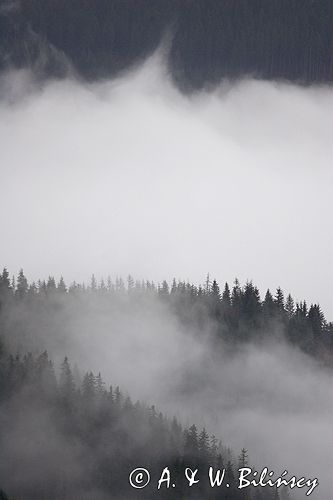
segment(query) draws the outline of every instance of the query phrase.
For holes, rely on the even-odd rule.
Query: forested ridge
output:
[[[0,478],[3,483],[9,483],[15,499],[47,499],[152,498],[156,496],[157,482],[165,466],[169,467],[177,487],[170,495],[159,491],[160,498],[187,498],[183,471],[186,467],[199,466],[204,470],[211,466],[228,469],[228,479],[232,485],[233,493],[218,498],[243,499],[236,491],[235,468],[238,462],[234,461],[231,451],[223,447],[220,440],[193,425],[184,429],[176,418],[169,419],[155,409],[139,402],[133,403],[128,395],[124,395],[118,387],[106,387],[100,373],[96,376],[91,372],[85,374],[81,383],[77,383],[68,359],[64,358],[58,380],[47,352],[36,355],[12,356],[2,350],[0,360],[0,411],[2,423],[0,430],[1,455]],[[141,495],[129,486],[129,473],[138,466],[145,467],[150,471],[154,485],[147,487]],[[17,408],[24,409],[25,438],[20,445],[32,448],[18,450],[18,457],[11,456],[7,433],[12,437],[19,427]],[[8,461],[16,465],[17,482],[13,484],[3,473],[9,466],[3,462]],[[20,454],[30,456],[34,466],[26,472],[20,463]],[[247,452],[243,450],[237,461],[247,464]],[[205,491],[197,488],[197,493],[188,498],[199,498]],[[1,500],[7,499],[6,495],[0,493]],[[35,427],[40,425],[42,429],[40,434]],[[46,423],[48,428],[45,434],[43,427]],[[23,480],[18,476],[27,474]],[[49,461],[48,466],[41,461]]]
[[[29,284],[22,269],[17,276],[10,279],[9,272],[5,268],[0,276],[0,324],[3,330],[22,329],[27,328],[33,316],[40,317],[49,312],[61,315],[66,309],[77,310],[78,314],[90,308],[98,308],[113,311],[118,307],[144,308],[150,300],[156,300],[164,304],[186,327],[191,328],[200,335],[209,329],[216,342],[222,342],[234,346],[243,343],[258,341],[284,340],[324,363],[331,365],[333,353],[333,323],[326,320],[325,316],[319,304],[308,304],[304,301],[296,302],[289,293],[286,297],[280,286],[274,293],[269,290],[261,297],[259,290],[250,280],[242,287],[237,278],[232,285],[225,283],[222,287],[208,276],[204,284],[197,286],[188,282],[174,280],[170,285],[166,280],[159,284],[148,281],[136,281],[130,276],[124,281],[121,277],[113,280],[109,277],[98,282],[93,274],[89,285],[74,282],[67,287],[62,277],[57,284],[54,277]]]
[[[97,281],[93,275],[89,286],[73,283],[67,287],[62,277],[57,283],[53,277],[29,284],[22,269],[16,277],[11,279],[5,268],[0,276],[0,484],[6,492],[0,492],[0,500],[39,500],[51,499],[72,500],[137,499],[162,498],[185,499],[218,498],[228,500],[248,499],[253,500],[288,499],[288,492],[274,489],[250,488],[241,491],[237,489],[237,468],[251,465],[247,450],[234,454],[220,439],[193,424],[185,426],[178,419],[165,416],[154,406],[139,401],[135,402],[117,386],[106,386],[100,373],[88,372],[84,374],[65,357],[58,371],[46,351],[42,351],[42,339],[48,326],[46,320],[57,323],[58,329],[66,318],[66,309],[70,308],[80,314],[89,307],[97,307],[98,314],[105,308],[134,307],[145,307],[151,300],[166,301],[187,327],[196,325],[203,329],[213,320],[216,325],[215,334],[229,342],[251,340],[245,337],[248,328],[254,333],[259,326],[265,329],[270,321],[278,322],[289,321],[302,326],[304,335],[319,335],[315,342],[324,344],[331,331],[318,306],[307,307],[305,303],[293,305],[291,297],[285,301],[279,288],[274,298],[267,292],[264,303],[260,301],[257,289],[249,282],[242,288],[236,280],[232,290],[226,285],[221,294],[217,282],[207,279],[205,285],[197,287],[188,283],[174,281],[170,288],[166,281],[159,285],[149,282],[136,282],[129,276],[126,283],[120,278]],[[130,472],[137,467],[145,467],[150,470],[152,481],[143,491],[131,489],[128,479]],[[17,338],[20,347],[25,334],[35,335],[35,329],[43,330],[33,353],[11,352],[9,347]],[[226,468],[226,480],[230,486],[212,489],[206,478],[210,466],[219,469]],[[157,492],[157,483],[165,466],[170,468],[175,487],[171,491],[165,488]],[[201,481],[197,487],[189,489],[184,474],[185,467],[199,468]],[[310,346],[307,338],[304,348]],[[230,321],[229,329],[223,330]],[[232,332],[237,338],[231,339]]]
[[[247,450],[243,448],[237,457],[213,435],[209,436],[205,429],[199,430],[194,424],[185,429],[175,418],[169,419],[155,409],[139,402],[134,403],[116,387],[106,388],[100,373],[96,377],[92,372],[86,373],[81,384],[77,385],[68,358],[64,359],[58,379],[46,351],[37,356],[29,354],[22,357],[9,355],[2,349],[0,359],[0,407],[1,423],[0,432],[1,454],[0,479],[14,494],[10,496],[0,489],[0,500],[20,499],[25,500],[66,499],[70,500],[120,498],[124,499],[175,498],[184,499],[217,498],[228,500],[262,500],[262,488],[248,488],[246,492],[238,490],[237,468],[250,466]],[[151,475],[151,484],[142,491],[129,487],[129,474],[138,466],[147,468]],[[230,485],[212,489],[207,479],[209,467],[213,467],[214,471],[226,469],[225,481]],[[157,492],[157,484],[166,465],[169,469],[176,488],[170,490],[164,487]],[[199,468],[197,477],[202,483],[190,490],[186,482],[184,472],[186,467]],[[289,499],[288,490],[265,491],[265,500]],[[23,410],[24,440],[21,435],[19,408]],[[15,450],[18,445],[26,448],[19,448],[15,457],[11,448]],[[16,439],[17,443],[9,443],[9,439]],[[8,477],[8,471],[16,475]]]
[[[207,85],[213,85],[225,78],[232,79],[246,77],[293,81],[305,84],[319,82],[331,82],[333,78],[333,4],[330,0],[95,0],[0,0],[0,67],[4,69],[14,67],[29,67],[42,76],[65,76],[69,66],[83,77],[92,80],[116,75],[122,70],[142,61],[158,47],[164,39],[168,40],[168,65],[175,81],[184,90],[200,89]]]

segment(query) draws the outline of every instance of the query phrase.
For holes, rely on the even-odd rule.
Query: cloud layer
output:
[[[183,97],[173,87],[156,56],[142,68],[115,81],[89,86],[72,81],[53,82],[37,91],[26,73],[15,74],[2,81],[2,95],[23,96],[17,104],[1,103],[0,131],[2,139],[1,165],[2,185],[0,220],[6,238],[1,261],[14,273],[22,265],[29,277],[36,278],[46,274],[65,275],[68,279],[87,280],[90,274],[128,274],[158,280],[175,276],[200,282],[208,271],[219,280],[253,279],[262,287],[281,287],[295,294],[295,298],[321,302],[327,312],[333,314],[329,294],[333,271],[330,265],[333,244],[330,232],[330,201],[332,193],[332,170],[330,166],[333,144],[330,120],[333,104],[333,93],[327,88],[310,89],[252,81],[231,85],[226,84],[215,92]]]

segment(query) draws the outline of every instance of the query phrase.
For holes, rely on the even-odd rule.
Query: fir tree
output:
[[[73,399],[75,391],[75,386],[74,379],[69,362],[66,356],[61,366],[61,370],[59,384],[60,393],[63,399],[66,403],[70,403]]]
[[[17,279],[17,284],[15,294],[21,299],[23,299],[27,293],[28,291],[28,283],[27,279],[24,274],[23,270],[22,268],[19,272]]]

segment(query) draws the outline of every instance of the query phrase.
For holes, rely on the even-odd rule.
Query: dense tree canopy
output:
[[[173,280],[171,286],[165,281],[158,285],[148,281],[135,281],[130,275],[125,283],[120,277],[114,281],[109,277],[98,282],[93,274],[89,285],[73,283],[67,287],[62,276],[57,284],[54,277],[29,284],[22,269],[17,277],[10,280],[8,272],[5,268],[0,276],[0,322],[3,330],[14,328],[11,322],[14,315],[21,317],[24,311],[31,311],[37,316],[48,310],[56,311],[55,306],[61,309],[78,307],[78,314],[85,308],[91,307],[92,296],[106,309],[119,306],[119,303],[125,301],[130,309],[142,305],[145,298],[154,298],[166,305],[180,320],[183,324],[199,332],[204,332],[207,325],[213,325],[214,335],[217,342],[222,341],[235,345],[242,342],[261,341],[284,338],[288,342],[325,363],[331,364],[333,353],[333,323],[327,321],[318,303],[308,306],[305,301],[295,302],[290,293],[286,298],[280,286],[273,295],[269,289],[262,300],[259,290],[251,281],[241,286],[237,278],[231,287],[227,282],[222,291],[216,280],[211,281],[208,275],[205,284],[196,286],[188,282]],[[22,328],[27,326],[23,321]],[[14,314],[7,313],[14,310]]]
[[[158,498],[188,499],[215,498],[228,500],[259,499],[259,493],[253,489],[245,493],[237,489],[236,469],[247,466],[247,450],[242,450],[237,464],[230,449],[224,447],[215,436],[210,436],[204,428],[200,432],[195,425],[185,428],[174,418],[167,418],[154,407],[139,402],[135,403],[118,388],[106,387],[100,374],[87,373],[77,385],[69,360],[65,357],[57,380],[53,365],[46,352],[36,355],[13,356],[2,350],[0,358],[0,410],[1,414],[0,439],[1,453],[0,482],[6,485],[13,500],[78,499],[88,498],[98,500],[103,498],[144,499],[155,498],[157,494],[157,485],[163,470],[167,466],[176,485],[172,490],[165,488],[158,492]],[[150,470],[152,482],[141,494],[129,486],[129,473],[139,465]],[[229,488],[223,487],[212,489],[206,477],[209,466],[216,470],[226,468]],[[190,490],[184,476],[185,467],[199,468],[198,479],[202,480],[199,486]],[[280,497],[277,492],[265,492],[267,500]],[[8,474],[8,470],[15,470],[18,479],[13,482]],[[6,494],[0,489],[0,500],[9,500]],[[24,427],[20,429],[22,408]],[[18,442],[8,442],[7,436]],[[12,449],[17,450],[13,456]],[[18,446],[29,446],[25,449]]]

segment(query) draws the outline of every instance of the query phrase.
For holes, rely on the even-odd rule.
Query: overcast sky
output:
[[[89,280],[90,275],[126,275],[155,280],[179,278],[201,283],[208,272],[220,282],[251,279],[263,289],[281,287],[298,299],[320,302],[329,319],[333,319],[333,306],[331,302],[333,239],[331,228],[333,127],[333,92],[325,87],[309,89],[273,83],[248,81],[232,86],[226,84],[214,92],[184,98],[172,85],[158,59],[154,57],[142,68],[115,81],[87,86],[71,81],[52,83],[37,92],[24,72],[12,74],[1,81],[0,92],[5,99],[0,104],[1,171],[0,223],[2,237],[0,264],[16,274],[22,266],[30,279],[63,274],[67,282]],[[20,95],[15,105],[7,100]]]

